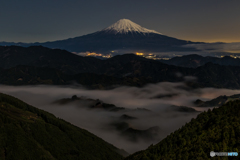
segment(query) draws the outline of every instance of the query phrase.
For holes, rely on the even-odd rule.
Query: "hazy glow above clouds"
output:
[[[184,46],[187,47],[195,47],[195,48],[200,50],[204,52],[223,52],[236,53],[240,53],[240,43],[209,43],[205,44],[189,44]]]

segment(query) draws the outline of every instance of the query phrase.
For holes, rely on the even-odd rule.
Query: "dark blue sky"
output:
[[[187,40],[211,42],[213,41],[240,42],[240,0],[67,0],[2,0],[0,3],[0,41],[17,42],[40,42],[58,40],[82,35],[94,32],[102,29],[114,23],[120,19],[125,18],[129,19],[138,24],[149,29],[153,29],[165,35]]]

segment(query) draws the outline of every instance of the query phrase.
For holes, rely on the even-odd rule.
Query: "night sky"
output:
[[[129,19],[134,22],[146,28],[155,30],[165,35],[187,40],[209,42],[214,42],[218,41],[227,42],[240,42],[240,0],[68,0],[0,0],[0,41],[15,42],[41,42],[65,39],[79,36],[100,30],[110,25],[123,18]]]

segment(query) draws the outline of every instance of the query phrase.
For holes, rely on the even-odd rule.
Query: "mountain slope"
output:
[[[129,77],[117,78],[119,77],[110,76],[102,74],[101,75],[93,73],[80,73],[75,75],[71,75],[63,73],[57,69],[45,67],[23,66],[18,66],[8,69],[1,69],[0,67],[0,84],[11,85],[37,85],[41,84],[52,85],[67,85],[71,84],[76,83],[83,85],[85,87],[89,88],[106,89],[110,87],[121,85],[136,86],[142,86],[149,82],[146,78]]]
[[[27,46],[40,45],[51,48],[55,48],[67,50],[71,52],[85,52],[89,51],[92,52],[109,53],[115,49],[121,53],[127,53],[132,50],[139,51],[143,50],[148,52],[159,51],[157,52],[166,51],[191,51],[197,49],[191,48],[181,47],[181,45],[190,44],[194,42],[182,40],[175,38],[166,36],[161,34],[156,31],[147,29],[127,19],[122,19],[108,27],[99,31],[85,35],[67,39],[49,42],[39,43],[16,43],[15,45],[23,46]],[[12,45],[15,43],[10,43],[2,42],[0,45]]]
[[[193,119],[188,123],[184,126],[168,136],[156,145],[149,146],[149,148],[144,151],[138,152],[126,158],[126,160],[146,160],[155,159],[153,160],[162,159],[210,159],[210,151],[221,152],[238,152],[240,149],[240,101],[239,101],[229,102],[219,108],[211,110],[209,110],[198,115],[196,119]],[[235,159],[239,159],[237,156]]]
[[[99,66],[97,65],[99,64],[101,60],[91,57],[84,57],[73,54],[64,50],[56,49],[50,49],[45,47],[39,46],[33,46],[25,48],[26,47],[12,46],[6,47],[0,46],[0,68],[5,68],[5,69],[14,67],[18,65],[28,65],[40,67],[47,67],[56,68],[62,71],[63,72],[70,74],[74,74],[84,72],[89,72],[96,71]]]
[[[0,125],[1,129],[0,134],[0,159],[10,160],[21,159],[29,160],[36,159],[50,159],[54,160],[56,159],[60,160],[73,159],[96,160],[122,159],[122,156],[118,154],[120,150],[85,130],[78,128],[63,120],[57,118],[51,114],[31,106],[15,98],[4,94],[0,94]]]
[[[0,70],[0,82],[1,84],[12,85],[25,85],[44,84],[50,84],[61,85],[66,84],[71,80],[73,79],[71,75],[67,75],[58,70],[52,68],[44,67],[40,68],[32,66],[18,66],[8,69],[3,70],[5,69]]]
[[[217,107],[221,106],[230,101],[239,100],[240,98],[240,94],[235,94],[230,96],[222,95],[220,96],[211,100],[207,101],[203,101],[199,99],[198,99],[193,103],[198,107]]]

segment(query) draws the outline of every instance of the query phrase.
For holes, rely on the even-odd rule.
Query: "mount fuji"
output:
[[[120,20],[108,27],[99,31],[89,34],[73,38],[68,39],[49,42],[41,43],[14,43],[16,44],[4,42],[0,43],[0,45],[15,45],[24,46],[41,45],[45,47],[52,48],[56,48],[63,49],[67,50],[71,52],[93,52],[108,53],[114,50],[119,50],[128,52],[135,51],[163,52],[164,51],[178,51],[195,50],[193,49],[180,47],[183,45],[190,44],[194,42],[182,40],[171,37],[166,36],[156,31],[145,28],[135,23],[128,19],[120,19]]]

